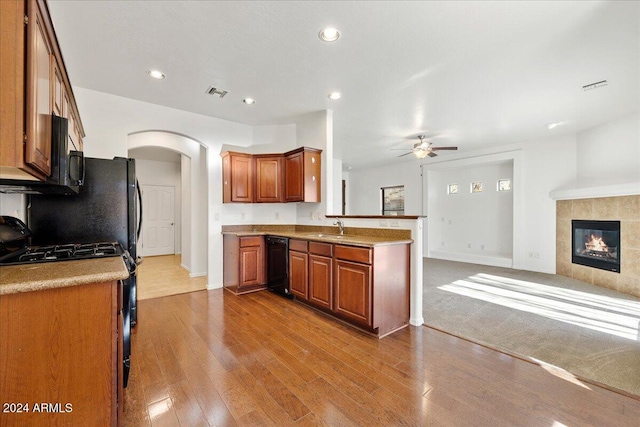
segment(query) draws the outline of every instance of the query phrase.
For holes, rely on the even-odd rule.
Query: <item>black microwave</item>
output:
[[[7,193],[38,194],[54,194],[71,195],[78,194],[83,183],[84,177],[84,156],[82,151],[69,150],[68,120],[51,114],[51,173],[45,181],[10,180],[0,179],[0,192]]]

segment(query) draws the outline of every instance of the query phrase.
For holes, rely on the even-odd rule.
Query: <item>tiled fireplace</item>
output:
[[[556,268],[557,274],[640,297],[640,195],[628,196],[557,201],[556,252]]]

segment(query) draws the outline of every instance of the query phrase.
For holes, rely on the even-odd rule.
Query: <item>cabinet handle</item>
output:
[[[228,181],[226,179],[224,182],[224,185],[228,185]]]
[[[315,163],[315,157],[312,157],[311,160],[312,163]]]
[[[312,176],[312,181],[315,182],[316,181],[316,177],[314,176]]]

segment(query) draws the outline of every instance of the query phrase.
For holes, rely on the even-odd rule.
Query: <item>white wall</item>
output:
[[[181,253],[181,238],[182,218],[181,220],[182,200],[181,163],[175,162],[154,161],[150,160],[136,158],[136,176],[141,186],[146,185],[153,185],[173,187],[174,191],[174,245],[175,253]],[[142,254],[144,257],[144,232],[141,237],[142,245]]]
[[[420,161],[414,162],[364,169],[350,170],[347,185],[347,207],[350,215],[381,215],[381,195],[380,188],[401,185],[405,185],[405,215],[422,215],[422,183]]]
[[[577,185],[582,187],[632,182],[640,182],[640,114],[633,114],[621,118],[615,121],[578,133],[577,138]]]
[[[311,225],[326,225],[331,223],[324,215],[328,213],[333,213],[333,195],[335,191],[332,187],[334,179],[333,174],[333,114],[329,109],[300,116],[296,121],[296,140],[298,146],[305,146],[323,150],[321,156],[321,191],[322,197],[320,203],[298,203],[296,223]]]
[[[25,208],[26,202],[25,203],[26,198],[24,195],[18,194],[8,194],[0,193],[0,215],[6,216],[10,216],[15,217],[20,219],[26,223],[26,212]]]
[[[187,136],[182,142],[170,137],[160,145],[154,141],[147,144],[172,149],[182,144],[189,154],[181,152],[191,158],[190,178],[191,188],[190,195],[191,215],[187,222],[191,229],[189,237],[183,232],[182,247],[183,262],[190,269],[192,275],[208,274],[208,288],[222,287],[222,243],[221,228],[222,194],[221,185],[222,175],[219,154],[223,144],[246,146],[251,144],[253,128],[249,126],[95,91],[76,87],[74,91],[87,135],[85,139],[85,154],[90,157],[110,158],[114,156],[126,156],[129,148],[134,148],[129,142],[129,136],[137,132],[156,131],[166,135]],[[194,141],[198,147],[192,147],[183,141]],[[190,239],[189,245],[185,245],[185,237]]]
[[[576,135],[567,135],[520,143],[502,147],[496,147],[470,152],[460,152],[422,161],[426,172],[430,166],[455,161],[463,161],[464,167],[478,166],[486,163],[487,156],[495,156],[514,159],[514,187],[513,268],[551,273],[555,272],[555,201],[549,197],[549,191],[575,181],[576,173]],[[365,170],[350,170],[349,175],[348,190],[349,214],[375,214],[379,212],[379,187],[387,185],[405,184],[406,214],[420,214],[428,212],[429,206],[427,195],[422,196],[422,187],[428,188],[427,172],[424,176],[424,185],[419,171],[405,164],[381,168],[377,167]],[[424,254],[429,249],[427,244],[435,219],[428,217],[426,222],[424,239],[425,243]]]
[[[188,194],[190,201],[188,205],[182,205],[182,233],[181,238],[182,266],[188,270],[192,276],[201,276],[207,274],[207,240],[203,228],[207,227],[207,177],[205,165],[206,159],[205,147],[192,139],[177,134],[165,132],[148,131],[135,133],[128,136],[128,145],[130,150],[141,147],[159,147],[177,152],[190,159],[188,168],[184,169],[181,167],[180,179],[191,183],[187,191],[181,191],[183,197]],[[184,218],[189,218],[188,225],[184,222]]]
[[[513,191],[497,192],[497,181],[501,179],[513,180],[513,161],[506,161],[501,163],[467,168],[433,171],[429,178],[428,185],[429,204],[433,207],[429,212],[431,223],[435,225],[429,237],[431,240],[430,249],[440,251],[491,255],[512,258],[513,228]],[[470,192],[470,183],[478,181],[483,183],[483,191],[475,193]],[[458,184],[458,193],[448,194],[448,184]]]

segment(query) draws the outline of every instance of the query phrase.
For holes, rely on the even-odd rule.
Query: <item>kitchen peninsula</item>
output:
[[[104,258],[6,266],[0,267],[0,384],[3,403],[21,405],[8,408],[2,415],[4,425],[49,425],[118,426],[122,418],[122,340],[118,338],[122,332],[122,281],[130,275],[121,257]],[[46,404],[46,409],[36,411],[32,406]]]
[[[409,317],[411,231],[368,228],[346,228],[343,236],[336,233],[336,227],[291,225],[244,225],[240,226],[223,226],[224,256],[224,288],[238,295],[267,289],[268,271],[265,236],[275,236],[288,238],[288,274],[291,294],[299,301],[338,320],[381,338],[408,325]]]

